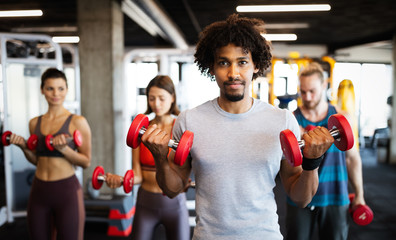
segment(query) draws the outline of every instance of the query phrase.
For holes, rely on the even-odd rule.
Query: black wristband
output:
[[[314,159],[310,159],[303,157],[302,166],[303,170],[304,170],[308,171],[313,170],[319,167],[324,157],[324,155],[323,155],[318,158]]]

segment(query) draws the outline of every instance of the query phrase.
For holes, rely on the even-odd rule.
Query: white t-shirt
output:
[[[255,99],[250,110],[241,114],[232,114],[224,111],[219,106],[216,98],[193,109],[182,112],[177,119],[173,129],[173,136],[178,141],[184,131],[188,130],[194,132],[194,139],[191,151],[192,161],[192,169],[195,176],[196,188],[196,225],[193,238],[205,240],[212,239],[218,240],[243,239],[283,239],[279,228],[276,202],[274,197],[275,177],[279,171],[282,154],[279,135],[282,130],[289,129],[293,131],[299,140],[299,129],[297,121],[290,111],[277,108],[271,105]]]

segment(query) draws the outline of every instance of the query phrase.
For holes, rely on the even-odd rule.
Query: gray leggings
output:
[[[188,211],[186,205],[186,198],[185,193],[179,194],[176,198],[171,199],[159,193],[152,193],[145,190],[140,187],[137,195],[136,210],[133,221],[132,232],[132,240],[151,240],[154,233],[155,228],[161,224],[165,227],[167,239],[170,240],[185,240],[190,239],[190,228],[188,218]]]
[[[346,240],[348,236],[348,230],[349,226],[348,217],[348,205],[342,206],[336,206],[316,207],[312,209],[308,208],[300,208],[287,204],[286,231],[285,240],[304,240],[315,239],[313,235],[315,228],[318,228],[319,239],[324,240]]]

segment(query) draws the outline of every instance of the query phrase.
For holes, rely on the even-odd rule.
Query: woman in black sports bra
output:
[[[51,67],[45,71],[41,78],[41,92],[44,96],[48,104],[48,111],[43,115],[31,119],[29,123],[30,134],[36,134],[38,138],[37,148],[32,151],[28,149],[23,137],[13,134],[10,138],[10,143],[15,144],[21,148],[28,161],[37,166],[28,203],[28,223],[30,239],[49,239],[56,234],[58,239],[83,240],[85,213],[82,188],[75,174],[75,165],[84,168],[89,167],[91,160],[91,131],[87,121],[83,116],[71,114],[63,105],[68,89],[66,76],[63,72]],[[67,141],[67,137],[72,137],[75,130],[81,132],[82,145],[78,147],[71,141]],[[49,134],[53,135],[52,144],[54,150],[50,152],[45,143],[45,137]]]

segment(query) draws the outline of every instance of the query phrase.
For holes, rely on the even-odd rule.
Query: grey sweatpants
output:
[[[325,206],[327,207],[301,208],[297,207],[287,204],[286,227],[286,233],[285,240],[308,240],[313,239],[313,235],[317,226],[319,235],[319,240],[346,240],[348,236],[349,223],[348,220],[348,209],[349,205],[341,206]]]

